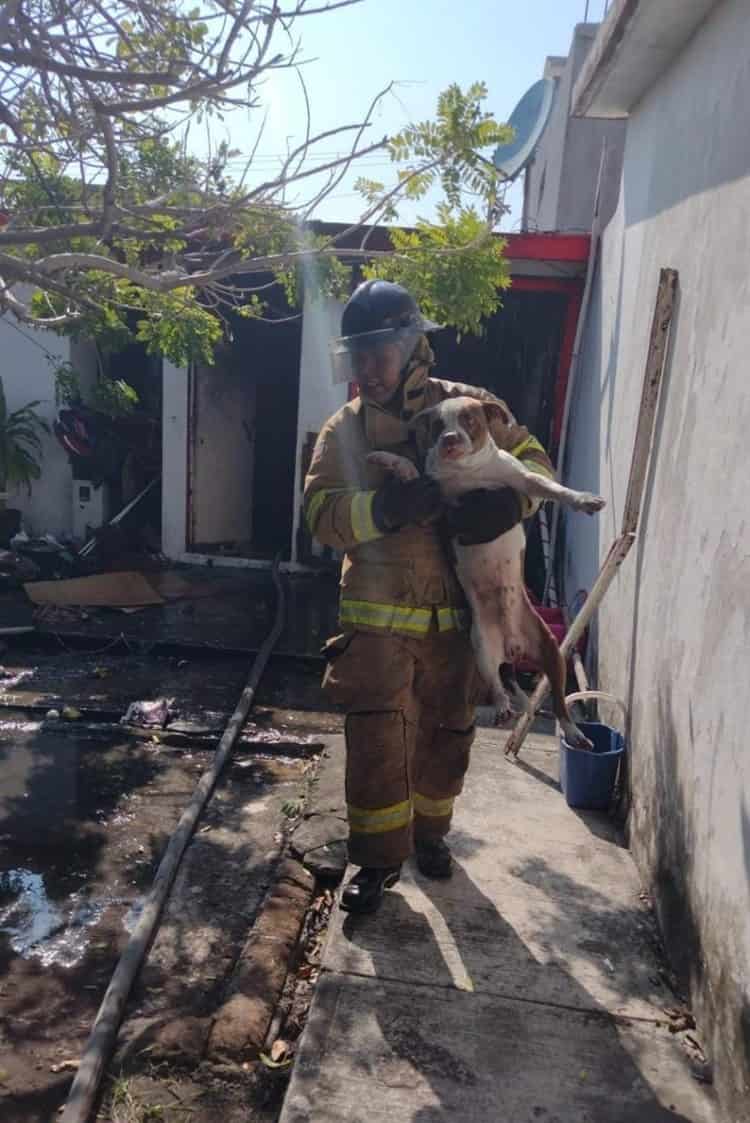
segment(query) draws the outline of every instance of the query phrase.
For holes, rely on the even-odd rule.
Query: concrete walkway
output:
[[[619,844],[606,816],[570,811],[557,787],[557,752],[552,738],[530,738],[518,766],[504,760],[501,735],[489,730],[479,736],[465,793],[459,801],[451,839],[457,868],[450,882],[432,883],[409,868],[376,917],[352,919],[337,911],[330,933],[319,984],[279,1123],[432,1123],[439,1120],[509,1123],[715,1123],[719,1118],[710,1089],[693,1079],[683,1041],[669,1030],[666,1009],[675,1002],[659,978],[653,927],[630,856]]]

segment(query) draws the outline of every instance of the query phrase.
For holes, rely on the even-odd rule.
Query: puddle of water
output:
[[[0,667],[0,688],[4,691],[11,691],[23,682],[31,677],[34,673],[32,669],[16,670],[11,670]]]
[[[42,727],[42,723],[38,721],[4,720],[0,720],[0,735],[15,734],[21,733],[26,734],[37,733]]]
[[[42,875],[23,869],[17,869],[0,873],[0,933],[7,935],[13,952],[25,959],[36,958],[43,967],[58,966],[65,968],[74,967],[83,957],[91,940],[92,931],[110,906],[128,903],[120,898],[92,898],[80,890],[70,894],[60,902],[52,901],[48,895]],[[127,915],[137,906],[137,901]]]

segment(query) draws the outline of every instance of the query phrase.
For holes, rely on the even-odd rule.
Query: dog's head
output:
[[[492,438],[491,428],[494,423],[509,424],[510,418],[500,403],[482,401],[468,397],[458,397],[446,400],[434,407],[423,411],[414,420],[413,425],[416,431],[418,447],[423,454],[430,454],[439,462],[453,462],[481,451]]]

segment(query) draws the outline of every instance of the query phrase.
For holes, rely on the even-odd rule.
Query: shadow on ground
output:
[[[367,1076],[389,1089],[401,1080],[420,1081],[430,1089],[435,1106],[421,1108],[411,1116],[413,1123],[435,1123],[439,1120],[491,1118],[486,1112],[498,1107],[498,1089],[508,1088],[507,1108],[519,1122],[585,1120],[600,1123],[691,1123],[689,1117],[663,1105],[644,1079],[642,1068],[634,1062],[638,1041],[626,1049],[616,1023],[569,974],[567,984],[572,1001],[559,1009],[540,1002],[497,1001],[495,997],[455,991],[455,969],[446,962],[440,975],[423,991],[415,987],[411,1003],[377,1001],[372,1005],[384,1046],[374,1055],[357,1057]],[[452,936],[469,980],[486,972],[488,949],[503,948],[502,961],[505,974],[527,972],[532,961],[529,950],[490,900],[457,863],[449,891],[421,878],[418,883],[440,914],[447,933]],[[526,862],[516,875],[537,885],[546,885],[558,903],[562,892],[567,903],[560,923],[567,927],[583,909],[599,917],[603,909],[608,911],[607,924],[617,926],[618,917],[605,898],[568,878],[561,878],[542,861]],[[395,891],[385,904],[389,930],[397,934],[404,957],[416,953],[439,961],[442,953],[427,917],[417,912]],[[383,945],[367,918],[347,918],[344,927],[346,939],[372,956],[375,977],[381,985],[393,977],[393,950],[383,954]],[[551,1083],[539,1078],[539,1062],[529,1064],[540,1086],[517,1096],[526,1053],[538,1056],[540,1048],[549,1050]],[[594,1052],[597,1057],[597,1074],[587,1073]],[[530,1113],[517,1114],[522,1103],[531,1105]],[[504,980],[498,977],[496,995],[503,992]],[[559,1080],[560,1072],[569,1074],[569,1080]]]

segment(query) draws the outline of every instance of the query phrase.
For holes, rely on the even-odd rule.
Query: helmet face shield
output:
[[[428,331],[438,330],[440,326],[420,316],[407,326],[394,328],[390,327],[332,339],[330,343],[330,351],[332,363],[332,379],[334,384],[356,383],[362,355],[367,352],[376,352],[386,347],[396,345],[401,352],[401,367],[405,366],[412,354],[421,335]]]
[[[407,362],[419,336],[411,330],[386,328],[353,336],[340,337],[331,341],[330,348],[332,363],[332,375],[334,384],[358,382],[362,363],[365,357],[394,346],[398,348],[402,357],[402,365]]]

